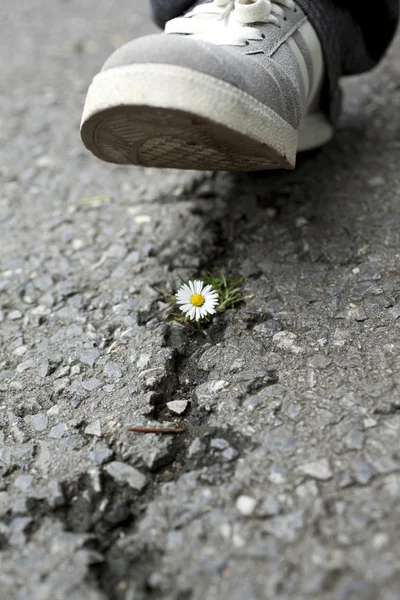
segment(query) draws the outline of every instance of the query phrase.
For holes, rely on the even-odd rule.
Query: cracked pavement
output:
[[[0,84],[0,228],[0,597],[9,600],[135,600],[163,598],[170,600],[330,600],[400,600],[400,338],[399,201],[400,179],[400,40],[374,73],[346,81],[344,113],[335,140],[322,150],[302,157],[292,173],[214,174],[117,167],[96,161],[81,145],[77,128],[88,83],[111,51],[131,38],[153,30],[145,2],[97,0],[32,0],[0,6],[2,73]],[[221,269],[245,278],[243,292],[252,298],[217,318],[202,332],[162,321],[163,300],[159,288],[175,289],[179,278]],[[126,431],[128,426],[184,426],[185,434],[175,436],[143,435]],[[168,401],[187,401],[187,410],[180,416],[166,407]]]

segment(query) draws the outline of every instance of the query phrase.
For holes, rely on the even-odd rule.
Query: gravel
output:
[[[118,461],[114,461],[109,464],[105,467],[105,471],[119,484],[127,484],[132,488],[136,490],[141,490],[145,487],[146,483],[146,477],[136,469],[128,465]]]
[[[345,83],[344,113],[335,139],[325,149],[300,157],[297,170],[291,173],[217,174],[126,168],[101,163],[84,150],[77,131],[86,87],[110,52],[134,36],[154,31],[145,2],[77,0],[34,0],[0,8],[0,43],[3,57],[0,97],[1,146],[0,249],[0,594],[11,600],[145,600],[150,597],[171,600],[311,600],[399,600],[400,464],[398,455],[400,318],[399,239],[399,38],[379,70]],[[217,317],[201,332],[163,321],[164,298],[158,290],[174,291],[180,279],[223,268],[234,277],[244,276],[245,302]],[[127,432],[128,427],[183,427],[184,433],[164,435]]]

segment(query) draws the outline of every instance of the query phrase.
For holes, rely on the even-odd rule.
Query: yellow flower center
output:
[[[201,294],[194,294],[191,298],[191,303],[196,307],[200,307],[204,304],[205,300],[204,296]]]

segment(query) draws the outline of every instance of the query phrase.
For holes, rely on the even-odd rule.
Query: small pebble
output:
[[[52,428],[49,433],[48,435],[49,437],[58,439],[63,437],[63,436],[68,430],[66,423],[60,423]]]
[[[100,352],[96,348],[92,348],[94,349],[85,350],[79,353],[78,357],[81,363],[88,365],[91,369],[94,365],[96,361],[100,356]]]
[[[242,495],[237,498],[236,503],[236,507],[240,513],[244,516],[251,516],[254,512],[258,501],[254,498],[246,495]]]
[[[215,438],[211,440],[210,447],[220,451],[222,451],[228,448],[229,448],[229,443],[227,440],[219,438]]]
[[[21,319],[23,315],[22,314],[20,311],[16,310],[12,311],[11,310],[8,314],[8,319],[11,320],[17,320]]]
[[[146,485],[147,481],[145,476],[141,472],[127,464],[115,461],[108,464],[104,469],[117,483],[122,484],[127,484],[132,488],[139,491],[143,489]]]
[[[85,390],[89,391],[93,391],[97,389],[103,385],[103,382],[95,378],[91,378],[82,382],[82,386]]]
[[[327,459],[322,459],[310,462],[300,466],[299,471],[315,479],[322,480],[329,480],[333,475],[331,468]]]
[[[184,400],[176,400],[174,401],[168,402],[167,405],[168,409],[172,412],[179,415],[183,414],[186,410],[188,406],[188,401]]]
[[[21,345],[13,351],[13,355],[20,357],[24,355],[27,351],[28,350],[28,346],[26,345]]]
[[[97,419],[86,427],[84,431],[85,434],[94,436],[99,437],[101,437],[102,433],[100,419]]]
[[[33,476],[29,475],[19,475],[14,482],[14,487],[23,492],[28,491],[30,487],[31,488],[33,481]]]
[[[203,445],[200,439],[201,438],[195,438],[191,444],[188,449],[188,456],[191,457],[198,453],[203,449]]]
[[[19,374],[20,373],[24,372],[34,367],[35,363],[33,360],[28,360],[23,362],[18,365],[16,370]]]
[[[47,428],[48,422],[48,416],[43,413],[37,413],[37,414],[30,416],[28,416],[24,418],[25,422],[32,426],[36,431],[43,431]]]
[[[375,427],[378,425],[378,421],[377,421],[374,419],[370,418],[366,418],[363,422],[364,428],[367,429]]]
[[[105,366],[103,370],[103,372],[106,377],[118,379],[122,377],[122,371],[118,364],[117,364],[113,362],[108,362]]]

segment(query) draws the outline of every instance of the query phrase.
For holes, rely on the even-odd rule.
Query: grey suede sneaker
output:
[[[201,170],[258,170],[295,167],[296,151],[317,147],[327,142],[332,136],[333,130],[325,115],[320,111],[320,97],[324,76],[324,64],[320,42],[307,17],[293,0],[215,0],[199,4],[184,16],[168,22],[164,33],[143,37],[126,44],[110,57],[89,88],[83,115],[81,133],[84,144],[99,158],[113,163]]]

